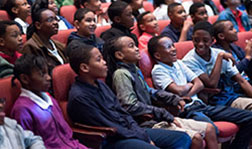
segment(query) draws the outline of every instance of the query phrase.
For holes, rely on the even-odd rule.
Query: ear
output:
[[[23,85],[29,85],[29,80],[30,80],[28,76],[25,74],[20,74],[20,80]]]
[[[75,20],[74,23],[75,28],[78,30],[79,30],[79,23],[81,23],[77,20]]]
[[[114,18],[114,22],[119,23],[121,22],[121,18],[119,16],[115,16]]]
[[[145,31],[146,29],[146,27],[142,24],[139,25],[139,26],[142,31]]]
[[[18,14],[19,10],[17,7],[12,7],[11,10],[14,14]]]
[[[161,56],[159,52],[155,52],[154,54],[154,58],[158,60],[160,60]]]
[[[0,46],[3,47],[5,46],[5,41],[3,37],[0,37]]]
[[[220,33],[217,35],[219,39],[224,40],[225,38],[224,34],[222,33]]]
[[[82,63],[80,65],[79,71],[86,73],[88,73],[89,72],[89,68],[88,64]]]
[[[170,19],[173,18],[172,12],[168,12],[168,15]]]
[[[118,60],[123,60],[124,56],[124,54],[120,51],[116,51],[115,54],[115,58],[120,59]]]
[[[34,26],[37,27],[35,28],[39,30],[41,27],[41,23],[37,21],[34,23]]]

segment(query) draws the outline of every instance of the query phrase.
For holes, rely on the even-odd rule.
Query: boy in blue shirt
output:
[[[191,141],[188,135],[182,132],[172,131],[160,129],[146,129],[140,128],[130,115],[120,105],[118,100],[114,94],[103,81],[98,80],[98,78],[105,78],[107,75],[107,68],[106,63],[103,59],[101,54],[98,49],[92,46],[83,44],[76,40],[70,43],[67,48],[71,68],[78,74],[75,83],[73,84],[69,93],[69,101],[67,109],[69,115],[72,121],[85,124],[99,126],[113,127],[117,129],[117,132],[115,136],[108,138],[103,147],[106,148],[126,148],[124,149],[133,148],[155,148],[159,147],[162,148],[190,148]],[[150,144],[150,143],[154,143],[157,147]]]

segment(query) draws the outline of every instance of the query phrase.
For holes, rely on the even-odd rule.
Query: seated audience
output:
[[[192,4],[189,10],[189,13],[193,22],[193,24],[195,24],[200,21],[208,21],[208,16],[207,11],[204,4],[200,3],[195,3],[193,4]]]
[[[0,99],[0,136],[1,140],[0,144],[0,148],[5,149],[17,148],[24,149],[45,149],[45,147],[42,138],[39,136],[35,136],[31,131],[27,130],[23,130],[23,129],[16,121],[5,116],[5,111],[4,113],[5,105],[5,99],[1,98]]]
[[[170,106],[179,108],[177,109],[183,111],[183,107],[185,104],[184,100],[175,95],[162,90],[157,90],[150,88],[147,86],[140,69],[136,65],[141,58],[139,50],[135,45],[134,41],[129,37],[123,36],[115,39],[110,42],[105,43],[104,50],[104,56],[108,65],[108,75],[106,80],[107,84],[111,84],[112,87],[118,98],[120,102],[122,107],[133,116],[140,126],[152,128],[162,128],[172,130],[176,130],[186,132],[192,139],[192,143],[191,148],[203,148],[203,136],[205,136],[207,147],[213,149],[217,148],[217,141],[216,137],[215,128],[209,123],[202,122],[198,122],[193,120],[182,119],[177,117],[174,117],[164,108]],[[140,118],[147,114],[151,115],[151,118],[148,120],[143,120],[139,121]],[[160,102],[162,105],[162,107],[153,106],[154,102]]]
[[[187,20],[187,15],[182,5],[178,3],[173,3],[168,6],[168,15],[171,21],[169,25],[165,27],[161,34],[170,38],[173,42],[177,42],[189,40],[192,40],[192,36],[193,24],[190,20]]]
[[[248,132],[248,128],[252,127],[252,120],[251,122],[252,114],[250,111],[233,108],[226,106],[222,106],[218,105],[214,106],[209,106],[202,102],[196,95],[199,91],[203,89],[203,84],[197,76],[181,61],[177,60],[176,53],[176,49],[173,44],[172,40],[164,36],[158,36],[154,37],[149,41],[148,48],[150,54],[158,63],[154,67],[152,71],[152,78],[156,87],[159,89],[165,90],[177,94],[182,97],[189,97],[184,108],[184,112],[182,110],[179,116],[187,118],[191,118],[197,120],[210,122],[215,121],[225,121],[232,122],[240,126],[240,129],[235,138],[232,142],[230,146],[232,148],[247,148],[250,142],[252,135],[252,130]],[[197,24],[194,28],[197,29]]]
[[[32,15],[32,21],[33,19],[32,25],[29,29],[29,34],[27,34],[27,38],[29,39],[24,45],[24,47],[22,53],[31,53],[35,55],[40,56],[39,55],[45,58],[47,62],[50,75],[53,68],[58,65],[63,64],[67,62],[67,59],[64,52],[64,45],[61,43],[57,41],[51,39],[52,36],[58,33],[58,20],[54,12],[48,9],[42,8],[41,10],[40,7],[41,6],[33,5],[32,10],[33,8]]]
[[[19,26],[22,33],[23,34],[27,34],[27,29],[29,25],[26,21],[27,17],[31,15],[31,8],[27,1],[28,0],[7,0],[4,7],[11,19],[17,22]]]
[[[210,23],[205,21],[201,21],[196,24],[194,28],[193,35],[193,41],[195,49],[189,51],[183,59],[183,61],[196,75],[204,83],[205,87],[212,88],[218,88],[222,91],[216,95],[215,95],[209,99],[209,103],[213,105],[224,105],[233,107],[241,109],[252,110],[252,87],[241,75],[238,70],[234,65],[235,61],[231,53],[226,52],[222,50],[210,47],[213,41],[213,28]],[[242,97],[239,93],[234,92],[234,83],[238,83],[246,95],[246,97]]]
[[[156,18],[151,12],[147,11],[138,16],[137,21],[137,26],[140,33],[140,35],[138,39],[139,44],[138,46],[140,50],[147,50],[148,41],[154,36],[158,35],[159,31],[159,26]]]
[[[111,4],[108,9],[108,14],[111,21],[113,22],[110,29],[106,31],[101,34],[101,38],[105,41],[106,41],[116,36],[128,36],[132,38],[135,42],[137,46],[138,45],[138,41],[136,35],[132,33],[131,34],[131,29],[134,25],[134,17],[132,14],[132,9],[130,5],[125,2],[121,1],[116,1]]]
[[[188,1],[182,2],[182,4],[187,14],[189,14],[189,10],[192,5],[192,4],[197,3],[202,3],[204,5],[207,12],[208,16],[214,16],[214,13],[211,7],[203,2],[205,1],[203,0],[191,0],[193,1]]]
[[[170,20],[170,18],[168,16],[168,5],[175,2],[173,1],[175,0],[154,0],[153,3],[155,4],[153,4],[155,8],[155,10],[153,12],[154,16],[158,19],[156,20]]]
[[[228,20],[232,22],[234,26],[234,27],[238,32],[249,31],[251,28],[252,27],[250,23],[249,24],[249,19],[247,13],[242,11],[238,9],[238,7],[240,4],[240,0],[220,0],[221,2],[221,3],[225,9],[219,15],[218,20]]]
[[[117,133],[113,136],[110,136],[103,145],[103,148],[114,149],[114,148],[127,149],[132,148],[137,149],[176,148],[189,148],[191,141],[189,136],[183,132],[160,129],[146,129],[140,128],[130,115],[120,105],[119,101],[114,94],[106,84],[97,78],[105,78],[107,75],[107,68],[106,63],[98,49],[90,45],[86,45],[76,40],[70,43],[67,48],[69,55],[70,66],[78,75],[69,92],[69,99],[67,107],[68,114],[72,121],[89,125],[100,126],[113,127],[117,129]]]
[[[67,123],[64,119],[62,112],[57,102],[47,91],[50,86],[51,77],[48,73],[47,63],[43,57],[30,54],[25,54],[16,61],[14,69],[14,76],[12,80],[16,78],[19,80],[22,86],[21,93],[19,97],[16,101],[12,109],[11,113],[11,117],[17,120],[17,121],[23,128],[27,130],[31,130],[34,134],[39,135],[43,138],[46,148],[50,149],[57,148],[69,148],[88,149],[82,145],[76,140],[72,138],[73,133],[71,129]]]
[[[72,32],[68,38],[67,44],[68,42],[68,44],[73,40],[78,40],[86,44],[92,45],[97,48],[102,52],[103,48],[104,41],[100,38],[96,37],[95,33],[96,25],[95,14],[90,10],[86,8],[80,8],[75,12],[74,19],[74,24],[77,30],[77,32]]]

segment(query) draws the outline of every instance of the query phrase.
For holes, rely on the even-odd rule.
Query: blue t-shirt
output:
[[[232,64],[231,60],[227,61],[228,60],[223,60],[222,63],[221,76],[218,84],[218,88],[221,89],[221,92],[210,99],[209,103],[215,105],[230,105],[235,99],[239,97],[239,95],[238,94],[234,92],[234,88],[233,85],[234,81],[231,80],[232,77],[239,73],[238,69],[234,66]],[[183,59],[183,62],[198,76],[199,76],[205,73],[208,75],[210,75],[215,64],[217,57],[220,52],[225,52],[225,51],[218,49],[214,48],[210,48],[211,50],[211,57],[209,61],[206,61],[202,58],[196,53],[195,49],[189,51]]]

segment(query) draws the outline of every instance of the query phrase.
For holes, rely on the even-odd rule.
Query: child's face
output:
[[[121,54],[120,60],[123,62],[128,63],[137,63],[141,58],[140,53],[138,47],[136,47],[135,43],[132,38],[125,36],[124,37],[120,37],[122,38],[117,42],[120,42],[122,46],[122,50],[117,52],[120,52]]]
[[[96,24],[95,18],[95,14],[94,13],[90,11],[91,12],[86,13],[81,21],[81,22],[76,21],[76,23],[75,24],[78,31],[78,35],[79,33],[80,35],[88,37],[94,34],[95,34]]]
[[[37,68],[33,68],[30,75],[26,75],[27,77],[25,84],[23,80],[23,82],[28,88],[30,90],[34,93],[36,94],[40,94],[40,92],[44,92],[48,91],[51,85],[51,77],[48,73],[48,69],[47,66],[43,66],[45,67],[41,70]]]
[[[21,33],[19,27],[16,25],[9,25],[11,26],[7,26],[5,35],[3,36],[1,42],[0,40],[0,45],[5,48],[9,50],[10,51],[14,52],[17,51],[21,51],[23,47],[23,45]]]
[[[90,52],[90,57],[88,67],[88,74],[94,78],[94,79],[101,78],[105,78],[107,75],[108,68],[107,67],[106,62],[103,58],[100,52],[97,48],[93,48]]]
[[[177,60],[176,52],[176,48],[175,48],[173,43],[171,39],[167,37],[164,37],[162,38],[158,41],[159,45],[158,49],[157,50],[154,54],[154,56],[157,60],[162,62],[168,65],[172,66],[174,61],[175,63]]]
[[[193,37],[193,42],[197,53],[202,57],[203,57],[209,54],[209,52],[210,48],[208,48],[212,45],[212,41],[213,41],[211,36],[210,33],[204,30],[199,30],[195,31],[192,37]]]
[[[225,41],[230,42],[234,42],[238,40],[237,32],[233,25],[231,21],[226,21],[222,24],[225,26],[222,35],[223,33],[224,39]]]
[[[84,4],[86,8],[90,9],[91,11],[96,12],[101,11],[101,1],[99,0],[90,0]]]
[[[16,11],[13,13],[16,13],[18,17],[22,19],[26,19],[27,17],[31,15],[31,8],[27,1],[28,0],[16,0]]]
[[[58,8],[54,0],[48,0],[48,8],[53,11],[57,16],[58,13]]]
[[[143,0],[132,0],[131,6],[133,10],[137,10],[143,7]]]
[[[238,7],[240,4],[241,3],[240,0],[226,0],[225,4],[229,7]]]
[[[174,11],[170,13],[169,12],[169,16],[171,20],[171,21],[177,24],[183,25],[184,21],[187,19],[187,15],[182,5],[178,5],[180,6],[177,6],[173,9]]]
[[[208,16],[207,11],[205,7],[202,7],[198,8],[196,13],[193,15],[191,17],[194,23],[196,23],[200,21],[208,21]]]
[[[132,9],[130,5],[128,5],[124,10],[121,15],[120,17],[119,15],[119,21],[118,23],[126,27],[127,28],[131,28],[134,24],[134,17],[132,13]]]
[[[151,13],[146,14],[143,18],[143,24],[139,26],[142,26],[142,30],[146,32],[151,34],[155,34],[159,32],[159,27],[156,17]]]
[[[48,34],[46,35],[49,36],[49,37],[58,33],[58,20],[54,12],[48,9],[48,10],[43,11],[41,14],[41,18],[40,22],[35,22],[36,24],[37,31],[38,30],[44,34]]]

